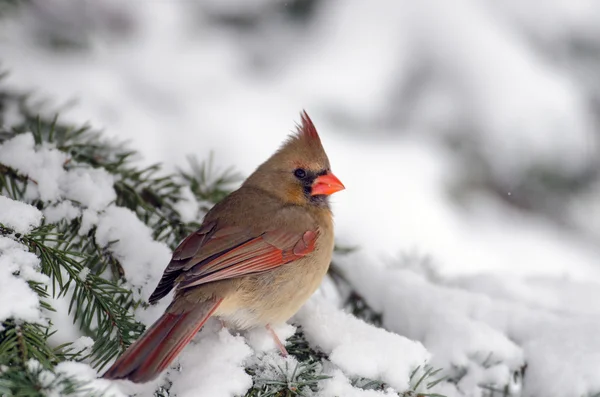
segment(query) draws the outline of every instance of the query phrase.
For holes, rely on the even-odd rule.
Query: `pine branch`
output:
[[[41,259],[41,272],[51,278],[53,294],[57,297],[71,295],[69,313],[73,315],[73,321],[79,323],[80,327],[87,335],[94,336],[96,341],[92,354],[94,365],[102,368],[135,340],[142,333],[143,325],[136,321],[130,311],[134,304],[131,291],[118,286],[115,282],[107,280],[93,273],[80,277],[86,268],[86,260],[90,259],[87,255],[71,248],[68,240],[63,235],[51,232],[57,225],[45,225],[26,235],[15,236],[15,238]],[[14,233],[8,228],[0,226],[0,233],[5,235]],[[43,348],[45,340],[35,345],[37,350]],[[35,292],[46,295],[45,291],[40,289]]]
[[[322,368],[320,362],[298,362],[292,367],[286,362],[284,366],[276,366],[269,364],[270,370],[276,374],[274,378],[267,379],[261,378],[256,376],[257,372],[254,368],[247,369],[247,373],[253,376],[254,380],[253,387],[246,393],[245,397],[280,397],[307,396],[311,395],[318,390],[318,382],[331,377],[321,374]]]
[[[7,397],[45,397],[49,395],[70,396],[88,396],[92,397],[101,395],[89,388],[86,382],[82,382],[63,374],[58,374],[40,364],[39,362],[33,359],[29,360],[21,365],[14,365],[10,366],[3,364],[0,358],[0,396]]]
[[[30,180],[27,176],[19,174],[17,171],[1,163],[0,164],[0,191],[5,192],[10,199],[17,200],[24,196],[26,186],[26,182]]]
[[[290,355],[294,356],[300,362],[318,362],[328,358],[326,354],[310,346],[310,345],[306,339],[301,326],[298,326],[295,333],[287,340],[286,349]]]
[[[179,173],[183,180],[190,188],[195,197],[201,202],[207,202],[210,204],[214,204],[222,200],[225,196],[231,192],[231,186],[236,183],[242,180],[241,175],[233,170],[233,168],[228,168],[222,171],[216,171],[214,168],[214,157],[212,152],[206,162],[200,163],[196,157],[192,156],[188,156],[188,161],[191,171],[179,170]],[[209,207],[205,207],[204,210],[208,211]]]
[[[130,209],[135,212],[137,216],[153,230],[153,238],[159,241],[163,241],[173,247],[194,230],[194,225],[188,225],[181,221],[180,217],[173,205],[182,200],[181,191],[184,185],[173,175],[160,176],[160,166],[154,165],[141,170],[130,167],[122,166],[114,170],[120,176],[120,180],[115,183],[115,190],[117,194],[116,204]]]

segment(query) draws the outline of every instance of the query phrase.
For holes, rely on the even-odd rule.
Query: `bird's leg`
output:
[[[287,357],[288,353],[285,347],[275,332],[271,327],[270,324],[266,324],[266,329],[270,332],[272,336],[274,341],[279,349],[283,357]]]

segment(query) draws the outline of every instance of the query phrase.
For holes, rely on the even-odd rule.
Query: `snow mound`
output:
[[[459,390],[477,393],[482,386],[511,387],[516,392],[523,388],[523,395],[578,396],[600,392],[600,341],[596,336],[600,331],[600,316],[582,315],[576,307],[571,310],[563,306],[559,309],[523,302],[516,293],[510,293],[510,284],[504,290],[504,298],[481,292],[477,283],[473,283],[475,291],[450,285],[439,281],[435,283],[414,271],[392,266],[363,266],[359,254],[345,262],[343,270],[371,306],[383,314],[383,327],[421,342],[432,353],[431,364],[445,369],[445,374],[455,381]],[[563,285],[572,283],[575,288],[579,282],[562,280]],[[600,299],[600,293],[596,292],[594,299]],[[555,289],[554,293],[560,298],[560,291]],[[471,285],[463,280],[463,286]]]

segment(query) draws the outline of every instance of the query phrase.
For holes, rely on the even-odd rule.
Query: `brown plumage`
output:
[[[163,316],[142,335],[115,363],[103,376],[110,379],[128,379],[135,382],[146,382],[155,378],[165,369],[200,329],[211,315],[217,316],[230,326],[243,330],[264,325],[271,331],[283,354],[286,350],[270,328],[271,324],[283,323],[293,316],[318,287],[328,268],[332,255],[334,240],[332,217],[327,196],[345,188],[331,172],[329,162],[313,123],[304,111],[296,134],[290,136],[280,149],[250,175],[240,188],[229,195],[207,213],[199,230],[189,236],[178,246],[157,287],[149,300],[153,303],[164,297],[175,287],[175,297]]]

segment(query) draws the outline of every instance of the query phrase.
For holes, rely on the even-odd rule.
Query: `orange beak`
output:
[[[312,185],[312,189],[311,196],[320,195],[330,195],[334,193],[345,189],[345,187],[337,177],[333,173],[329,172],[326,174],[320,176],[316,178]]]

